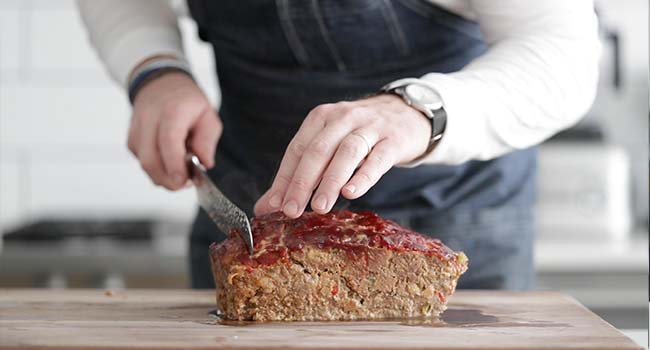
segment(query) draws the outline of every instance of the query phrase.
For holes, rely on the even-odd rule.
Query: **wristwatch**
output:
[[[440,139],[445,131],[447,116],[442,99],[436,90],[418,79],[414,78],[405,78],[387,84],[381,88],[382,92],[395,94],[401,97],[410,106],[421,112],[431,121],[432,131],[427,150],[425,154],[430,153],[438,140]]]

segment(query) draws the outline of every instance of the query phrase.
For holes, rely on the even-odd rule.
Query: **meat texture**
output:
[[[216,287],[218,310],[224,318],[233,320],[286,321],[376,319],[437,316],[445,310],[446,300],[454,292],[459,276],[467,270],[468,260],[464,253],[452,251],[441,242],[410,230],[370,212],[335,211],[324,215],[308,212],[297,219],[290,219],[277,212],[253,219],[252,226],[256,252],[250,257],[242,240],[233,232],[221,244],[213,243],[210,248],[211,263]]]

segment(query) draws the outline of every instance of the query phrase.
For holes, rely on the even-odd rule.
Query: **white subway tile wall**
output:
[[[20,19],[24,16],[24,11],[17,9],[8,9],[0,8],[0,73],[3,77],[8,74],[19,72],[21,66],[19,59],[21,51],[25,50],[19,41],[19,36],[15,34],[20,31],[21,27]]]
[[[152,184],[125,147],[131,109],[124,92],[110,80],[88,41],[73,0],[40,1],[36,0],[18,1],[0,0],[0,233],[31,220],[55,217],[95,217],[100,218],[149,217],[188,222],[195,213],[197,203],[192,189],[174,193],[158,188]],[[187,52],[198,80],[213,103],[218,104],[219,94],[215,79],[211,49],[197,38],[195,25],[192,20],[183,17],[181,24]]]
[[[124,152],[118,153],[109,148],[102,150],[97,146],[89,150],[77,150],[74,156],[65,156],[66,151],[39,152],[32,157],[31,172],[30,217],[50,217],[75,216],[81,213],[89,216],[102,217],[110,216],[123,218],[132,217],[149,217],[160,219],[187,220],[196,211],[193,204],[195,195],[193,190],[184,190],[178,193],[171,194],[167,191],[151,187],[148,177],[139,168],[138,163]]]
[[[122,92],[108,83],[104,86],[95,85],[87,86],[80,84],[71,85],[51,81],[44,83],[37,82],[20,85],[4,84],[0,93],[0,113],[3,119],[3,127],[0,133],[0,139],[11,148],[31,149],[35,151],[52,146],[75,144],[83,148],[95,145],[110,145],[122,149],[126,144],[126,129],[128,128],[130,111]]]

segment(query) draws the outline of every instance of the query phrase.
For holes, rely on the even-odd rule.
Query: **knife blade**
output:
[[[226,197],[211,180],[208,176],[205,168],[197,156],[193,154],[188,154],[188,163],[192,180],[195,186],[200,206],[204,209],[215,224],[225,234],[229,234],[234,228],[246,245],[250,255],[254,253],[252,233],[249,219],[244,212]]]

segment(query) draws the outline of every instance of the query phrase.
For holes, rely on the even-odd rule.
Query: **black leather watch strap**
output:
[[[434,115],[432,119],[432,136],[431,138],[434,142],[439,140],[442,136],[446,128],[447,116],[447,111],[443,108],[433,111]]]

